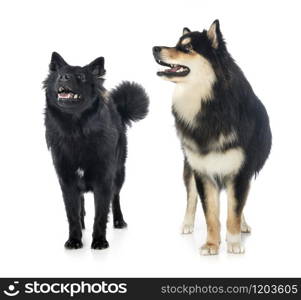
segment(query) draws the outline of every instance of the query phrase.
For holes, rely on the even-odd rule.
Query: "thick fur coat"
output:
[[[228,196],[228,208],[227,233],[228,251],[232,253],[241,253],[245,250],[241,244],[241,232],[251,231],[242,214],[252,177],[261,170],[270,152],[272,139],[268,116],[265,107],[256,95],[246,78],[227,50],[220,28],[218,20],[216,20],[209,29],[202,32],[192,32],[184,27],[183,34],[175,47],[163,47],[157,46],[153,48],[154,57],[159,64],[169,68],[158,72],[159,76],[176,84],[173,96],[172,112],[175,118],[177,132],[181,142],[185,159],[184,166],[184,180],[186,185],[188,202],[183,227],[183,233],[189,233],[193,231],[197,194],[201,198],[208,229],[207,241],[201,249],[202,254],[218,254],[220,241],[219,202],[219,194],[222,188],[226,188]]]
[[[50,72],[44,83],[46,94],[46,103],[45,120],[47,144],[52,153],[53,161],[58,177],[62,192],[69,224],[69,237],[64,246],[70,249],[76,249],[82,247],[82,230],[85,226],[84,221],[85,212],[84,205],[84,193],[90,191],[94,192],[95,209],[92,248],[97,249],[107,248],[109,244],[106,239],[106,227],[110,204],[112,203],[113,216],[115,228],[122,228],[126,226],[121,210],[119,195],[125,176],[125,164],[127,153],[126,127],[133,121],[138,121],[146,116],[148,109],[148,98],[143,88],[135,83],[125,82],[109,93],[103,88],[104,60],[101,56],[86,67],[76,67],[68,65],[59,54],[53,53],[50,65]]]

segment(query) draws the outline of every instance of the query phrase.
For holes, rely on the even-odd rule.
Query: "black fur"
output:
[[[268,116],[265,108],[262,103],[253,91],[251,86],[244,75],[227,50],[226,45],[221,33],[218,20],[216,21],[217,29],[218,46],[216,50],[211,46],[211,42],[207,35],[207,31],[189,33],[181,38],[191,37],[193,49],[202,54],[212,65],[217,77],[216,82],[213,87],[213,99],[202,104],[202,111],[198,114],[197,119],[198,127],[193,129],[185,124],[177,115],[175,111],[173,111],[176,118],[176,127],[186,135],[191,137],[198,144],[200,152],[205,154],[211,151],[225,151],[234,147],[241,147],[244,151],[246,157],[244,165],[235,179],[235,190],[237,202],[237,213],[241,212],[246,200],[246,195],[249,185],[250,179],[260,171],[264,164],[270,152],[272,139]],[[214,149],[210,148],[210,141],[217,138],[221,133],[225,135],[229,134],[234,129],[237,134],[237,140],[233,143],[225,145],[223,149]],[[200,192],[200,183],[198,183],[198,189]]]
[[[120,207],[119,193],[124,181],[125,173],[125,163],[127,152],[126,126],[132,121],[140,120],[146,116],[148,109],[148,98],[143,88],[137,84],[126,82],[117,87],[110,96],[105,90],[101,76],[105,75],[104,60],[101,56],[86,67],[76,67],[68,65],[59,54],[53,53],[50,65],[50,72],[43,85],[46,91],[46,103],[45,120],[47,145],[51,151],[55,168],[58,176],[62,191],[69,223],[69,238],[65,245],[68,249],[76,249],[82,247],[82,229],[85,228],[84,221],[84,193],[90,191],[94,192],[95,208],[95,215],[92,248],[97,249],[108,248],[106,237],[106,225],[111,201],[115,228],[122,228],[126,226]],[[63,99],[65,91],[59,98],[58,93],[62,87],[67,91],[79,96],[75,99]]]
[[[149,104],[147,103],[148,99],[144,90],[140,88],[139,84],[128,82],[123,82],[117,87],[111,91],[111,96],[115,99],[115,103],[116,107],[124,122],[129,125],[131,121],[138,121],[142,119],[146,116],[147,112],[144,108]],[[134,94],[136,101],[131,101]]]

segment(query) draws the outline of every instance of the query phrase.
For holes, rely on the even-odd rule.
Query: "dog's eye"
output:
[[[85,81],[85,75],[81,73],[82,74],[78,74],[77,77],[79,80],[84,81]]]
[[[184,47],[184,48],[187,52],[191,52],[192,50],[193,49],[191,44],[189,43],[190,44],[186,44]]]

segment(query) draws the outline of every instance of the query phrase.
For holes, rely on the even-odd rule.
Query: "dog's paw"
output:
[[[64,246],[65,246],[66,249],[79,249],[83,247],[83,245],[82,241],[81,241],[77,239],[75,239],[69,238],[66,242]]]
[[[203,245],[200,250],[200,254],[203,255],[217,255],[219,250],[219,245],[214,244],[210,243],[207,243]]]
[[[194,224],[192,223],[183,223],[181,230],[181,233],[184,234],[191,234],[193,232],[194,228]]]
[[[244,233],[251,233],[251,227],[248,225],[244,216],[244,214],[242,215],[241,224],[241,232]]]
[[[119,229],[125,228],[127,227],[127,223],[122,219],[120,220],[115,220],[114,223],[114,228]]]
[[[228,241],[227,246],[228,253],[237,254],[242,254],[246,251],[245,250],[243,246],[240,242],[235,242],[233,243],[229,242]]]
[[[241,225],[241,232],[244,233],[251,233],[251,228],[247,223],[243,222]]]
[[[109,244],[107,240],[106,239],[102,237],[103,238],[94,238],[92,242],[91,247],[93,249],[99,250],[108,248],[109,246]]]

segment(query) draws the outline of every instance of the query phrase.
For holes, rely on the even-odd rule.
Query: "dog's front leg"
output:
[[[106,229],[109,209],[113,194],[112,187],[113,189],[113,180],[106,180],[106,182],[100,182],[96,184],[93,188],[94,192],[95,212],[94,226],[93,231],[93,240],[91,246],[92,249],[104,249],[109,247],[109,244],[106,239]]]
[[[68,220],[69,224],[69,238],[65,244],[66,249],[77,249],[83,246],[81,239],[82,239],[82,231],[80,215],[80,192],[77,187],[75,183],[65,183],[61,182],[61,187],[67,215]]]
[[[214,255],[218,254],[220,241],[220,235],[219,206],[219,196],[220,192],[219,188],[213,180],[202,176],[195,173],[195,178],[198,192],[201,199],[202,204],[206,220],[207,228],[207,241],[201,248],[201,255]]]
[[[242,171],[237,177],[230,181],[226,184],[228,199],[228,207],[227,230],[227,244],[228,252],[236,254],[244,253],[245,250],[241,242],[241,232],[250,232],[249,226],[247,225],[243,216],[243,209],[248,195],[250,184],[250,179]]]

